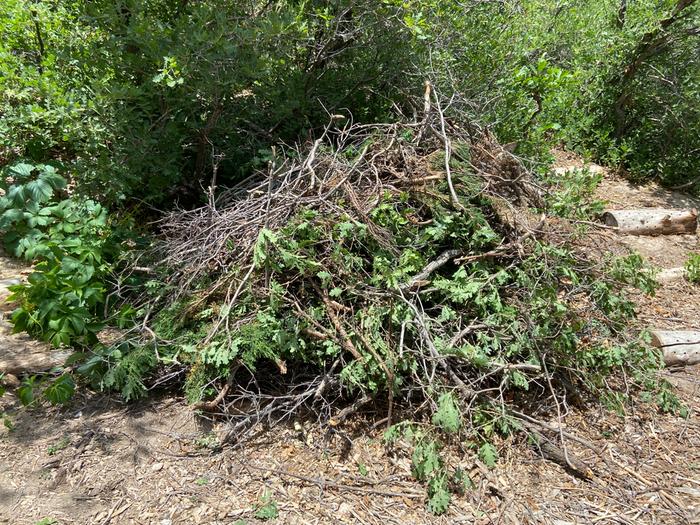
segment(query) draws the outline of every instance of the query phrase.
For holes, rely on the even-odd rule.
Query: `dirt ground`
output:
[[[446,514],[437,518],[425,511],[425,488],[412,479],[409,452],[400,449],[388,455],[381,440],[382,430],[360,418],[347,427],[329,432],[304,421],[264,432],[241,447],[216,450],[217,439],[226,425],[196,417],[183,400],[169,397],[126,406],[116,397],[81,394],[64,408],[20,409],[12,392],[0,399],[0,403],[9,414],[15,428],[0,430],[0,523],[14,524],[224,524],[263,523],[255,514],[265,497],[276,503],[280,516],[266,523],[293,524],[534,524],[700,524],[700,366],[664,371],[691,413],[688,419],[662,413],[640,401],[619,414],[598,407],[570,408],[564,419],[564,430],[577,439],[566,439],[567,450],[587,463],[594,473],[591,480],[581,480],[557,465],[541,458],[528,444],[514,438],[499,442],[499,464],[491,471],[474,459],[470,450],[452,459],[470,473],[476,487],[455,498]],[[682,280],[664,284],[654,298],[640,297],[638,323],[630,329],[646,327],[700,328],[700,288]],[[603,229],[591,231],[591,239],[604,250],[620,253],[633,248],[661,268],[682,266],[689,251],[700,251],[697,236],[646,238],[623,237]],[[652,186],[636,187],[607,173],[598,193],[615,208],[698,206],[689,197]],[[578,159],[562,156],[558,165],[577,165]],[[5,335],[0,334],[0,351],[6,343]],[[4,270],[0,274],[4,279],[15,274]]]

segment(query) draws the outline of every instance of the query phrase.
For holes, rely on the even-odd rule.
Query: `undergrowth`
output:
[[[3,169],[2,176],[4,195],[0,200],[0,225],[6,250],[35,264],[26,284],[13,286],[11,300],[19,302],[19,307],[11,314],[15,331],[25,331],[56,346],[94,344],[101,325],[100,308],[104,305],[106,290],[105,282],[116,248],[111,241],[112,234],[107,211],[94,200],[59,193],[66,188],[67,181],[54,166],[19,163]]]
[[[604,202],[595,197],[595,190],[602,180],[602,174],[585,168],[562,171],[555,171],[542,178],[548,188],[547,201],[549,213],[568,219],[591,220],[600,215],[604,210]]]
[[[688,281],[695,284],[700,284],[700,254],[694,253],[689,255],[688,259],[685,265],[687,276]]]

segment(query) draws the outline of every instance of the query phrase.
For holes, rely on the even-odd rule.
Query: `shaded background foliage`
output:
[[[138,198],[167,208],[172,201],[193,202],[210,183],[215,165],[218,185],[232,183],[265,164],[275,143],[314,140],[333,113],[364,122],[377,121],[399,108],[409,116],[420,110],[410,105],[410,95],[420,94],[423,79],[429,76],[444,93],[459,92],[473,102],[474,118],[494,127],[503,142],[519,142],[519,153],[540,155],[557,142],[630,169],[636,177],[659,177],[673,184],[687,183],[697,174],[691,158],[700,146],[698,115],[700,96],[698,9],[695,0],[597,1],[440,1],[382,0],[228,2],[173,0],[57,0],[45,1],[9,0],[0,7],[1,156],[5,162],[20,158],[42,163],[52,159],[68,163],[84,190],[113,202]]]

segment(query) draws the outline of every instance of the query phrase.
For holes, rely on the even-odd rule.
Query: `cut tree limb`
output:
[[[587,480],[593,479],[594,475],[592,469],[583,461],[578,458],[571,452],[563,449],[551,442],[539,435],[540,442],[535,445],[535,449],[546,459],[558,464],[578,477]]]
[[[663,350],[664,363],[668,366],[690,365],[700,363],[700,331],[675,331],[653,330],[651,333],[652,341],[652,345]]]
[[[440,268],[453,259],[463,254],[461,249],[452,249],[450,250],[446,250],[433,261],[428,264],[415,276],[407,283],[400,285],[401,291],[406,291],[425,283],[430,282],[426,280],[434,271]]]
[[[697,210],[645,209],[634,209],[632,210],[609,210],[603,216],[604,223],[608,226],[616,227],[620,233],[636,235],[665,235],[695,233],[697,229]]]

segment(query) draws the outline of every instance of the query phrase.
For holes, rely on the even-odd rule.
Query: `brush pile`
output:
[[[163,283],[145,301],[147,340],[158,340],[158,354],[186,367],[188,396],[203,410],[226,414],[232,425],[226,441],[240,440],[259,422],[275,423],[303,407],[334,427],[365,403],[380,401],[382,418],[396,423],[398,411],[411,410],[413,419],[448,412],[450,406],[459,407],[448,425],[484,436],[484,418],[503,422],[556,410],[563,401],[579,402],[603,388],[614,388],[616,373],[624,369],[628,386],[645,380],[646,372],[658,365],[658,356],[644,345],[623,339],[621,328],[634,310],[621,291],[640,273],[631,261],[615,262],[605,269],[567,247],[567,231],[560,231],[540,214],[546,207],[546,194],[519,160],[484,131],[464,129],[446,120],[440,111],[415,124],[329,126],[320,138],[305,148],[270,157],[269,170],[230,188],[201,208],[170,213],[161,224],[162,234],[151,255]],[[536,410],[526,408],[531,399],[538,399]]]

